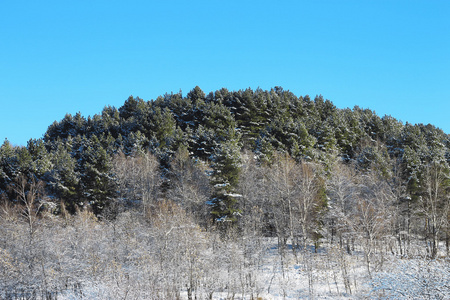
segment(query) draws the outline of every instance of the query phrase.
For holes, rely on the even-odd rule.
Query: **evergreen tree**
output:
[[[31,167],[33,173],[39,178],[44,179],[44,176],[48,174],[54,168],[51,161],[51,157],[46,148],[43,139],[30,139],[27,144],[27,149],[30,155],[32,160]]]
[[[64,142],[60,139],[55,142],[55,149],[52,153],[51,161],[53,166],[48,183],[54,194],[62,200],[66,205],[70,212],[74,212],[77,204],[77,189],[79,185],[79,173],[75,172],[76,163],[75,159],[71,156],[72,146],[72,139],[70,138]]]
[[[151,115],[151,123],[150,136],[155,136],[159,148],[165,148],[169,146],[176,129],[176,122],[169,108],[165,108],[161,110],[161,107],[156,107],[153,111]]]
[[[240,150],[237,138],[232,138],[231,136],[230,140],[218,145],[214,150],[212,167],[213,169],[211,182],[214,187],[213,197],[210,203],[212,205],[211,212],[214,218],[218,222],[233,222],[237,220],[240,213],[238,202],[240,195],[236,193],[239,179],[240,167]]]
[[[89,139],[83,136],[76,141],[77,146],[79,146],[76,151],[77,165],[76,170],[80,175],[80,179],[78,183],[78,205],[90,205],[96,214],[100,213],[115,195],[115,191],[111,171],[111,158],[106,151],[101,145],[96,135]]]
[[[0,193],[6,193],[11,182],[15,179],[18,174],[19,170],[19,162],[14,148],[6,138],[1,147],[0,148]]]
[[[105,106],[103,110],[102,111],[101,116],[99,120],[100,124],[101,132],[109,132],[113,137],[117,138],[120,133],[120,112],[114,107],[109,106]]]
[[[200,87],[196,86],[195,88],[190,91],[187,95],[187,97],[191,102],[194,106],[198,106],[198,103],[205,100],[205,94],[201,89]]]
[[[22,147],[16,147],[15,151],[16,153],[17,161],[18,165],[18,172],[28,178],[32,176],[34,174],[33,171],[33,161],[32,157],[30,153],[26,147],[20,146]]]

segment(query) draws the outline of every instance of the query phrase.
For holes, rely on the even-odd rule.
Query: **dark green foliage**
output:
[[[218,146],[215,151],[212,157],[213,161],[212,167],[213,169],[211,182],[215,188],[212,200],[209,202],[212,207],[211,211],[216,221],[223,222],[232,222],[236,221],[240,213],[238,206],[238,198],[241,196],[236,194],[237,186],[239,181],[240,165],[240,150],[235,136],[230,136],[230,140]]]
[[[78,136],[74,142],[75,149],[74,157],[78,160],[74,171],[80,175],[77,188],[77,197],[78,205],[85,205],[89,204],[98,215],[115,194],[110,162],[111,158],[106,151],[101,145],[99,140],[95,135],[88,139],[85,136],[81,137]]]
[[[70,210],[74,212],[78,184],[79,180],[77,173],[75,173],[76,161],[71,155],[72,147],[72,139],[68,139],[66,142],[62,142],[60,139],[55,142],[55,148],[52,154],[52,160],[53,168],[51,171],[51,176],[48,182],[50,188],[53,193],[63,200],[70,206]]]
[[[39,178],[44,178],[52,171],[53,167],[51,160],[51,156],[46,149],[44,141],[41,139],[36,140],[36,139],[29,140],[26,148],[31,157],[32,161],[30,167],[31,165],[31,171]]]
[[[176,122],[170,109],[166,108],[162,109],[159,107],[155,107],[154,110],[150,116],[151,120],[150,121],[151,124],[149,130],[151,136],[155,137],[159,148],[170,147],[171,143],[171,139],[172,139],[176,129]]]
[[[191,101],[194,106],[196,106],[197,105],[199,101],[201,101],[205,100],[205,94],[201,89],[201,88],[197,86],[187,94],[187,98]]]
[[[90,203],[98,213],[115,194],[110,163],[112,157],[119,152],[129,155],[149,152],[158,157],[162,169],[169,167],[170,161],[180,146],[186,147],[190,156],[208,163],[213,170],[212,185],[227,184],[216,190],[216,200],[213,211],[217,218],[235,216],[236,198],[230,197],[239,177],[239,153],[243,148],[253,151],[261,161],[270,162],[275,152],[285,152],[298,161],[311,160],[324,164],[326,170],[339,157],[348,162],[353,162],[361,169],[377,170],[383,177],[389,177],[392,172],[394,160],[402,171],[401,176],[406,184],[408,195],[414,198],[423,194],[423,180],[424,166],[434,161],[444,164],[450,161],[450,138],[443,131],[431,125],[421,125],[404,124],[390,116],[380,117],[370,110],[357,107],[350,109],[339,109],[321,96],[316,96],[313,101],[309,96],[298,96],[282,88],[230,91],[223,88],[207,95],[197,86],[184,97],[181,92],[166,94],[150,102],[131,95],[119,109],[107,105],[100,114],[85,118],[80,113],[68,114],[61,120],[50,125],[43,139],[30,140],[26,147],[14,147],[6,140],[0,148],[0,190],[5,194],[11,182],[20,174],[31,175],[47,183],[47,188],[50,193],[68,203],[73,211],[76,205]]]
[[[16,149],[17,165],[17,171],[21,174],[28,176],[33,172],[33,167],[32,165],[33,161],[30,153],[26,147],[19,147]]]
[[[11,184],[18,174],[19,170],[19,161],[15,150],[11,143],[6,139],[0,148],[0,193],[6,193],[10,184]]]

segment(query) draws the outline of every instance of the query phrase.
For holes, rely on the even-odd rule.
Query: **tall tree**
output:
[[[80,173],[75,171],[76,165],[76,159],[71,155],[72,149],[72,138],[70,137],[65,141],[58,139],[54,144],[55,149],[52,153],[51,160],[53,167],[50,173],[50,177],[47,181],[53,193],[66,204],[69,211],[74,212],[76,207],[77,189],[79,185],[79,177]]]
[[[78,190],[79,205],[90,205],[96,214],[99,214],[109,203],[115,195],[115,191],[113,187],[113,178],[111,172],[111,167],[110,163],[111,157],[107,154],[106,150],[102,147],[98,138],[94,135],[89,139],[83,136],[77,140],[79,144],[75,143],[77,151],[76,155],[77,161],[76,171],[80,172],[80,178]]]
[[[187,147],[182,145],[176,152],[171,161],[170,186],[167,192],[167,197],[176,203],[197,220],[197,223],[205,225],[210,213],[206,201],[211,197],[211,187],[208,176],[206,174],[206,165],[201,162],[190,157]]]
[[[429,243],[428,249],[429,254],[432,259],[437,257],[440,237],[449,222],[450,202],[449,191],[450,193],[450,168],[445,164],[441,164],[437,161],[433,161],[425,166],[423,186],[424,184],[424,192],[419,201],[419,212],[423,217],[425,222],[424,226],[425,230],[425,235]]]
[[[211,182],[214,187],[213,197],[210,201],[212,214],[217,222],[235,222],[240,214],[240,210],[238,204],[238,199],[242,196],[236,193],[239,180],[240,168],[240,151],[237,138],[230,137],[229,141],[219,144],[214,150],[212,167],[213,169]]]
[[[15,149],[7,139],[6,139],[0,147],[0,195],[2,192],[6,193],[7,189],[11,182],[15,179],[18,174],[19,170],[19,164]]]

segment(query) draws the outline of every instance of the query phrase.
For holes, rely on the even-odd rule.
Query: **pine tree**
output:
[[[190,91],[187,95],[187,98],[190,99],[190,100],[194,106],[198,106],[198,102],[200,101],[204,101],[205,99],[205,94],[201,89],[200,87],[196,86],[195,88]]]
[[[77,160],[77,165],[76,169],[80,174],[80,179],[78,189],[78,193],[79,205],[90,205],[96,214],[100,213],[110,201],[115,194],[113,179],[111,172],[111,158],[106,151],[101,145],[97,137],[94,135],[89,139],[85,137],[82,137],[76,142],[80,144],[76,154]]]
[[[156,107],[151,115],[151,128],[150,135],[155,137],[158,143],[158,148],[165,148],[170,145],[170,141],[176,129],[176,122],[170,109],[168,108],[161,109],[160,107]]]
[[[14,148],[6,138],[1,147],[0,148],[0,195],[2,192],[7,193],[8,187],[18,174],[19,170],[19,162]]]
[[[75,208],[77,204],[77,189],[79,185],[79,173],[75,172],[76,163],[75,159],[71,156],[72,146],[72,138],[68,138],[65,142],[59,139],[55,143],[55,149],[52,153],[51,161],[53,166],[48,181],[48,183],[55,195],[63,201],[71,212],[75,212]]]
[[[239,179],[240,167],[240,151],[237,138],[232,138],[231,136],[230,140],[218,145],[214,150],[213,160],[212,183],[214,187],[213,197],[210,203],[213,206],[211,211],[214,218],[217,222],[233,222],[237,220],[240,213],[238,206],[238,199],[241,197],[236,192]]]
[[[30,177],[33,173],[33,161],[32,157],[30,153],[26,147],[20,146],[22,147],[17,147],[15,150],[17,159],[18,167],[18,172],[26,177]]]
[[[27,149],[30,154],[32,160],[31,167],[34,174],[39,178],[43,179],[53,168],[50,155],[46,149],[44,141],[41,139],[30,139],[27,144]]]

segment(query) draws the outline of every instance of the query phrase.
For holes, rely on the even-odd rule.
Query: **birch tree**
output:
[[[440,237],[449,222],[450,198],[449,194],[450,190],[450,184],[449,169],[444,165],[440,164],[436,161],[433,161],[425,166],[424,177],[424,192],[419,201],[419,214],[423,215],[426,238],[429,242],[426,249],[433,260],[437,256]]]

